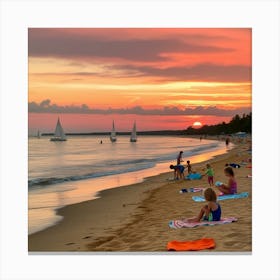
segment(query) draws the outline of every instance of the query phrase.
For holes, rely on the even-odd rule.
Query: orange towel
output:
[[[204,238],[200,239],[191,241],[172,241],[168,242],[167,247],[168,251],[194,251],[206,249],[210,249],[215,248],[215,243],[214,239],[210,238]]]

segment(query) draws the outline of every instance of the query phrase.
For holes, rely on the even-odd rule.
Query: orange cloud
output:
[[[49,99],[59,106],[80,106],[84,104],[91,108],[107,109],[112,108],[129,108],[140,106],[145,109],[161,109],[165,107],[192,108],[199,106],[206,107],[213,106],[219,109],[237,110],[251,107],[251,29],[245,28],[142,28],[88,28],[84,29],[62,28],[30,28],[28,33],[29,45],[29,102],[39,103],[43,100]]]

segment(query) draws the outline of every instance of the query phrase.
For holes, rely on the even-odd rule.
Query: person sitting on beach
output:
[[[206,164],[206,171],[204,175],[208,175],[208,182],[210,187],[214,185],[214,173],[213,169],[210,164]]]
[[[192,172],[192,168],[189,160],[188,159],[187,164],[188,174],[191,174]]]
[[[178,178],[182,179],[186,176],[184,176],[184,171],[185,167],[184,166],[179,164],[180,165],[170,165],[170,169],[173,169],[174,171],[174,180],[178,179],[176,180],[180,179]]]
[[[198,216],[194,218],[187,219],[188,222],[198,222],[202,219],[205,221],[219,221],[221,218],[221,208],[219,204],[217,202],[217,197],[215,191],[211,188],[207,188],[204,192],[204,196],[206,201],[208,202],[200,211],[200,212]]]
[[[182,164],[180,163],[184,161],[182,158],[183,151],[180,151],[177,157],[177,165],[178,165]]]
[[[237,183],[234,176],[234,172],[232,168],[230,167],[226,167],[224,170],[225,176],[229,178],[228,185],[222,184],[218,185],[217,187],[222,193],[227,194],[233,194],[237,193]]]

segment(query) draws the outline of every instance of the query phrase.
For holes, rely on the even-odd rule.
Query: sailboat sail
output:
[[[115,127],[114,122],[113,120],[113,124],[111,133],[110,138],[111,142],[115,142],[117,140],[116,135]]]
[[[50,141],[66,141],[66,136],[62,127],[61,122],[60,124],[60,120],[59,117],[57,123],[56,128],[54,133],[54,137],[50,139],[52,140]]]
[[[133,130],[132,131],[130,141],[132,142],[136,142],[137,141],[136,126],[136,122],[134,122]]]

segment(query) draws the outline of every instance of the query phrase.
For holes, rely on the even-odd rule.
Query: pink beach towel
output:
[[[169,222],[169,227],[172,228],[176,229],[183,228],[192,228],[200,226],[209,226],[225,224],[226,224],[238,221],[237,220],[237,218],[233,217],[228,217],[224,218],[219,221],[208,221],[192,222],[188,222],[187,219],[183,220],[173,220]]]

